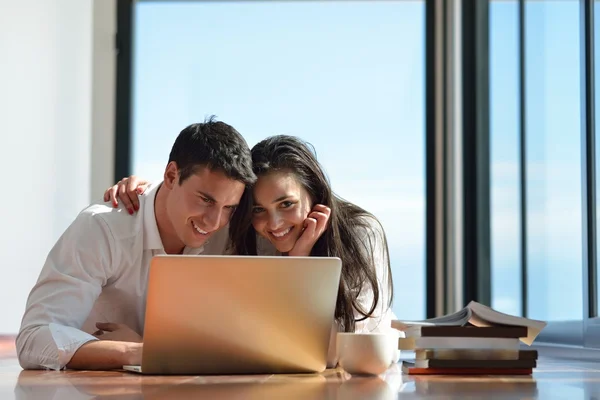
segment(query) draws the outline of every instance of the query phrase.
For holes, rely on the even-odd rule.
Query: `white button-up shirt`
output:
[[[165,254],[155,218],[154,201],[160,184],[152,187],[139,197],[140,210],[132,216],[123,208],[114,208],[103,203],[92,205],[81,212],[60,238],[49,254],[36,284],[29,295],[20,331],[16,340],[19,362],[24,369],[63,369],[81,345],[96,339],[91,333],[96,332],[96,322],[109,322],[125,324],[143,336],[148,272],[151,259],[155,254]],[[200,248],[185,248],[183,254],[224,255],[228,241],[228,232],[226,227],[216,233]]]

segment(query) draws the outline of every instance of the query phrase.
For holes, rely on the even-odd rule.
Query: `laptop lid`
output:
[[[145,321],[142,372],[146,374],[237,374],[322,372],[326,367],[326,361],[341,273],[341,262],[339,258],[317,257],[287,257],[160,255],[152,258],[149,276]]]

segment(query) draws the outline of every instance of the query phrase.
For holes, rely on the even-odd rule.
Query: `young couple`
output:
[[[250,151],[243,137],[231,126],[212,119],[188,126],[178,136],[172,148],[163,181],[152,185],[131,176],[106,191],[103,203],[93,204],[81,212],[50,251],[36,284],[30,293],[17,340],[17,350],[21,366],[26,369],[115,369],[127,364],[141,364],[141,359],[148,270],[151,258],[158,254],[208,254],[319,256],[335,256],[341,258],[343,264],[327,364],[335,366],[335,332],[395,332],[391,327],[392,280],[386,239],[382,227],[373,215],[333,194],[324,172],[309,147],[296,137],[276,136],[263,140]]]

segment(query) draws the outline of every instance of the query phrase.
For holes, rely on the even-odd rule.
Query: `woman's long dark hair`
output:
[[[309,193],[314,204],[322,204],[332,208],[328,227],[312,248],[311,256],[339,257],[342,262],[342,271],[335,312],[335,318],[344,332],[355,332],[355,321],[361,321],[372,316],[378,305],[380,292],[373,255],[375,244],[372,240],[381,241],[387,264],[387,282],[380,283],[389,287],[389,296],[386,306],[390,308],[393,296],[393,289],[387,242],[383,230],[378,221],[373,215],[361,208],[335,195],[325,174],[309,145],[295,136],[278,135],[265,139],[252,148],[253,169],[258,178],[274,171],[290,171]],[[251,223],[253,202],[251,189],[247,189],[236,212],[232,217],[229,231],[233,254],[242,255],[257,255],[256,233]],[[372,289],[373,302],[368,310],[362,308],[358,299],[365,283]],[[355,320],[354,309],[363,316]],[[373,223],[378,223],[380,230],[374,229]]]

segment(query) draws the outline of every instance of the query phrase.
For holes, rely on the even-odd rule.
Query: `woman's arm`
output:
[[[368,227],[357,228],[363,232],[359,233],[363,238],[367,258],[376,272],[377,282],[379,292],[377,305],[372,316],[365,319],[362,314],[355,310],[355,318],[364,320],[356,322],[355,333],[393,331],[396,331],[391,328],[391,320],[396,318],[391,308],[390,300],[390,289],[393,284],[390,268],[389,255],[385,233],[380,223],[372,218],[368,218]],[[375,296],[372,286],[368,281],[364,283],[358,298],[358,302],[363,310],[370,310]]]
[[[363,230],[365,247],[367,252],[367,258],[376,272],[378,291],[379,292],[377,305],[371,316],[366,318],[359,312],[355,309],[355,317],[357,320],[355,324],[355,333],[386,333],[390,335],[390,339],[396,342],[400,336],[400,332],[391,327],[391,321],[396,318],[391,307],[391,294],[390,289],[393,285],[389,255],[385,233],[380,223],[374,219],[369,219],[369,228]],[[363,286],[358,298],[358,302],[363,310],[370,310],[372,306],[374,297],[373,289],[369,282],[364,282]],[[398,362],[400,355],[397,344],[394,347],[393,361]]]

